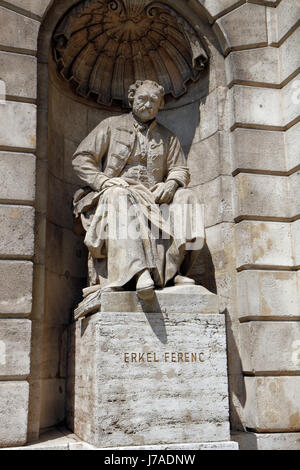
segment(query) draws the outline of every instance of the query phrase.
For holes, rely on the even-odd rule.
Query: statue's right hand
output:
[[[109,188],[113,186],[126,187],[130,186],[129,185],[124,179],[117,177],[113,178],[111,178],[106,181],[103,185],[102,188],[104,189]]]

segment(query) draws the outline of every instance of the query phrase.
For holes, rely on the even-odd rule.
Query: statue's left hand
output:
[[[129,185],[124,179],[117,177],[113,178],[111,178],[106,181],[103,185],[102,188],[104,189],[109,188],[113,186],[126,187],[130,186]]]
[[[154,192],[155,202],[159,204],[170,204],[173,200],[175,194],[177,190],[179,185],[178,184],[175,180],[171,180],[165,183],[161,184],[160,184],[155,188],[154,189],[153,194]]]

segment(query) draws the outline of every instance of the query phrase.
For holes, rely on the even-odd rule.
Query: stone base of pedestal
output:
[[[20,451],[33,450],[58,451],[56,450],[71,451],[77,451],[98,450],[98,448],[83,441],[66,429],[61,428],[59,429],[52,429],[42,434],[38,442],[33,443],[18,447],[0,448],[0,450],[16,450]],[[128,447],[102,448],[100,449],[107,452],[107,456],[111,457],[111,450],[120,451],[127,450],[127,452],[136,451],[186,451],[209,450],[239,450],[239,446],[237,442],[231,441],[225,441],[223,442],[195,443],[183,444],[177,444],[169,445]]]
[[[119,447],[114,450],[121,451],[125,450],[128,451],[175,451],[184,451],[213,450],[211,451],[220,450],[226,450],[230,451],[235,450],[239,450],[239,444],[234,441],[225,441],[221,442],[216,442],[181,444],[180,443],[174,444],[162,445],[158,445],[131,447]],[[103,450],[110,450],[113,448],[100,449]]]
[[[193,443],[230,442],[225,322],[224,315],[207,311],[207,304],[202,306],[207,313],[201,313],[201,303],[197,308],[191,304],[192,313],[138,312],[102,312],[77,321],[71,328],[70,358],[75,358],[74,364],[70,363],[68,389],[68,424],[79,438],[99,448],[177,445]],[[177,299],[178,310],[181,299]]]
[[[75,310],[74,315],[75,320],[97,312],[143,312],[154,313],[158,312],[179,313],[219,313],[219,307],[218,296],[213,294],[202,286],[190,285],[181,285],[166,288],[156,291],[154,297],[147,300],[141,300],[135,292],[107,292],[99,290],[91,294],[81,302]]]

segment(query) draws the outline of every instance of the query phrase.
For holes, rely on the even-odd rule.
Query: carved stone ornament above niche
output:
[[[165,88],[166,95],[171,94],[175,99],[186,92],[186,85],[191,79],[196,82],[209,59],[200,39],[191,25],[172,8],[164,4],[147,0],[85,0],[70,9],[58,25],[53,36],[53,45],[54,57],[61,75],[72,84],[72,88],[81,96],[94,98],[98,103],[108,105],[113,103],[128,106],[128,87],[137,80],[149,79],[157,82]]]

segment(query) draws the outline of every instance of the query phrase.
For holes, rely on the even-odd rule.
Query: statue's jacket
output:
[[[134,117],[131,113],[120,116],[109,118],[101,122],[80,144],[73,157],[73,168],[77,175],[92,190],[86,191],[81,190],[75,197],[74,211],[76,216],[89,208],[101,190],[102,186],[109,178],[120,177],[135,147],[137,136]],[[155,121],[149,130],[148,135],[147,169],[152,185],[170,180],[176,180],[180,186],[184,187],[188,185],[190,176],[179,140],[166,128]]]

